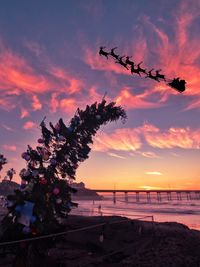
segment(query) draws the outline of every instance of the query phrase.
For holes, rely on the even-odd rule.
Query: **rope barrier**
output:
[[[10,245],[17,244],[22,242],[26,242],[38,240],[50,238],[55,237],[72,233],[79,232],[86,230],[92,229],[106,225],[108,223],[99,223],[101,224],[91,225],[93,226],[88,226],[72,230],[60,232],[59,233],[44,235],[45,236],[40,236],[36,237],[23,239],[11,241],[4,242],[0,243],[0,246]],[[130,219],[126,219],[118,221],[110,223],[109,224],[109,225],[114,224],[116,224],[124,222],[130,221]]]

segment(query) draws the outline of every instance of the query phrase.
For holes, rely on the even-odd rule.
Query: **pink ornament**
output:
[[[53,194],[56,195],[58,195],[60,191],[59,188],[55,187],[53,190]]]

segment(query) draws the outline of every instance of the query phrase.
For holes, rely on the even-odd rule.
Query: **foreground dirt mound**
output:
[[[31,264],[26,266],[60,266],[81,267],[100,266],[102,267],[113,266],[162,267],[200,267],[200,231],[190,230],[187,226],[176,223],[161,223],[138,221],[120,217],[93,217],[71,216],[67,221],[66,230],[72,231],[66,235],[55,238],[48,239],[46,242],[52,246],[45,255],[39,254],[31,259]],[[102,224],[95,228],[74,232],[74,230],[79,228],[97,225]],[[36,246],[41,252],[41,242],[37,241]],[[12,266],[4,264],[4,266]]]

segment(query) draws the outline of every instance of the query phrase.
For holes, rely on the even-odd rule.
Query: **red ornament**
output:
[[[43,185],[47,184],[47,180],[45,178],[41,178],[40,180],[40,184],[44,184]]]

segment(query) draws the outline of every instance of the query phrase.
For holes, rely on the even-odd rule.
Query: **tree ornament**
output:
[[[18,213],[22,213],[21,212],[23,208],[23,206],[22,205],[18,205],[15,207],[15,211]]]
[[[60,198],[56,199],[56,203],[59,204],[63,203],[62,202],[62,200],[63,199]]]
[[[25,201],[24,205],[22,206],[20,206],[20,217],[18,219],[18,223],[22,224],[26,226],[29,226],[30,224],[30,220],[32,216],[33,209],[34,203],[29,201]]]
[[[30,171],[29,170],[25,170],[23,174],[24,177],[28,177],[30,175]]]
[[[63,142],[67,141],[66,140],[66,138],[65,137],[61,135],[60,137],[59,135],[58,141]]]
[[[99,120],[101,119],[101,116],[100,115],[96,115],[96,119]]]
[[[34,178],[38,176],[39,175],[39,171],[38,170],[34,170],[33,169],[32,174]]]
[[[31,232],[31,228],[27,226],[25,226],[24,228],[23,226],[22,232],[25,234],[30,234]]]
[[[38,143],[43,144],[44,143],[44,139],[40,138],[38,139]]]
[[[53,194],[56,195],[58,195],[60,193],[60,189],[57,187],[56,186],[53,190]]]
[[[45,185],[46,185],[48,181],[44,178],[44,177],[40,179],[40,184]]]
[[[36,217],[35,216],[31,216],[30,219],[30,223],[32,224],[36,222]]]
[[[22,158],[26,160],[27,161],[31,160],[30,159],[30,155],[28,153],[24,152],[23,154],[22,152]]]
[[[55,165],[54,166],[57,164],[57,160],[53,158],[50,160],[51,165]]]
[[[24,181],[22,178],[20,188],[22,189],[26,188],[27,183],[25,179]]]

